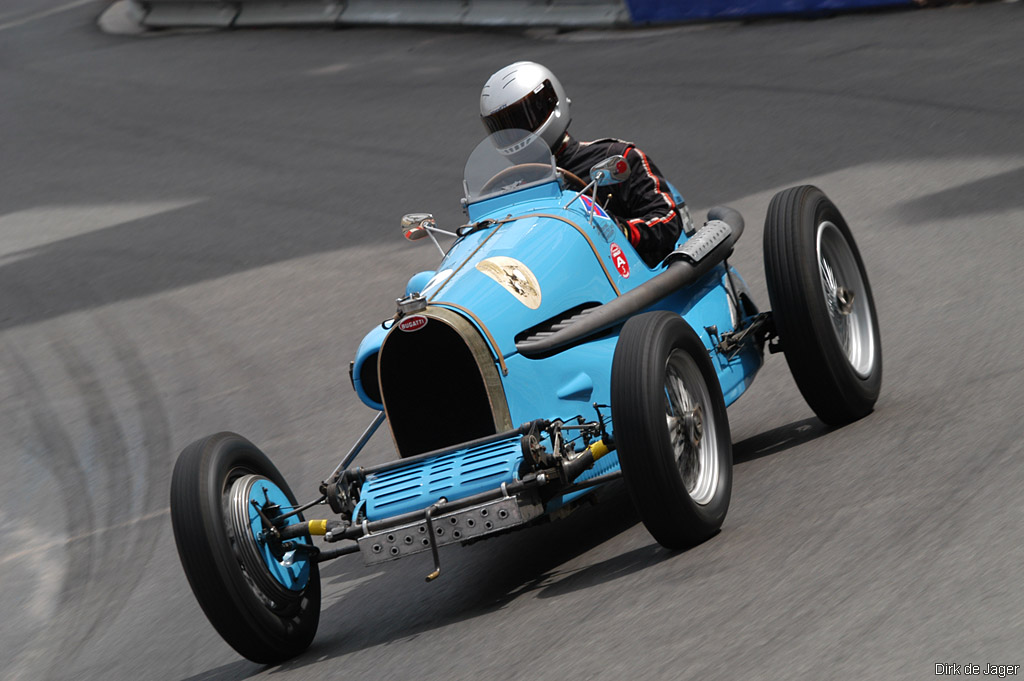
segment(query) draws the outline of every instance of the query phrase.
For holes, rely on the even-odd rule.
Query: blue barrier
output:
[[[818,14],[847,10],[916,4],[911,0],[625,0],[633,23],[677,22],[702,19],[722,19],[785,14]]]

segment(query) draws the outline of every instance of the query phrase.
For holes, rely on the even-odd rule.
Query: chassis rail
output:
[[[365,564],[371,565],[431,550],[436,568],[426,579],[430,582],[440,574],[438,546],[471,541],[524,525],[543,515],[546,502],[557,495],[563,495],[598,486],[621,477],[621,470],[607,473],[579,483],[575,480],[599,459],[616,448],[605,430],[599,406],[595,403],[599,419],[591,423],[584,422],[581,416],[574,425],[540,419],[526,423],[517,428],[411,457],[364,468],[347,469],[341,465],[321,486],[322,498],[304,506],[303,510],[324,501],[343,516],[341,520],[317,520],[276,527],[272,524],[266,539],[291,544],[290,539],[321,534],[327,543],[350,539],[356,544],[330,549],[308,548],[309,558],[319,563],[356,552],[362,553]],[[422,461],[520,436],[527,468],[520,468],[520,479],[503,483],[499,487],[451,501],[442,497],[429,507],[373,521],[353,522],[351,488],[361,486],[372,475],[404,467]],[[605,437],[588,444],[583,451],[576,452],[560,438],[562,428],[583,430],[587,438],[601,435]],[[535,437],[543,430],[548,430],[554,452],[549,455]],[[378,416],[366,433],[370,433],[382,419]],[[349,463],[360,445],[347,455],[345,463]],[[282,515],[281,519],[296,514],[297,509]]]

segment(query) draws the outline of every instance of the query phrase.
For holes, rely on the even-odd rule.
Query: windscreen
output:
[[[528,186],[555,179],[555,163],[549,147],[538,135],[525,130],[506,129],[490,136],[481,142],[471,154],[465,167],[464,184],[467,201],[472,202],[486,197],[509,192]]]

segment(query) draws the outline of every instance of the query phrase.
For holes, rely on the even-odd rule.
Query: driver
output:
[[[610,156],[623,155],[631,166],[628,180],[619,184],[600,188],[598,198],[609,213],[615,217],[623,233],[647,264],[653,267],[673,250],[683,228],[692,229],[685,204],[676,203],[662,174],[645,153],[630,142],[609,138],[588,142],[578,141],[566,132],[570,122],[570,101],[557,77],[544,66],[533,62],[521,61],[502,68],[491,76],[482,89],[480,103],[482,121],[490,134],[509,129],[528,130],[543,138],[555,155],[557,166],[587,180],[592,166]]]

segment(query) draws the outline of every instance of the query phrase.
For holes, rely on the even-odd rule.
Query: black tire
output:
[[[296,656],[308,648],[317,631],[321,602],[320,583],[317,562],[309,561],[308,581],[300,591],[287,589],[275,580],[265,566],[246,559],[244,542],[256,545],[252,536],[237,532],[232,520],[231,499],[235,483],[245,476],[260,476],[276,485],[294,506],[295,498],[280,473],[257,447],[239,435],[225,432],[195,441],[180,454],[174,469],[171,487],[171,518],[180,560],[196,598],[211,623],[227,643],[243,656],[257,663],[275,664]]]
[[[616,346],[612,365],[611,398],[614,437],[626,487],[647,529],[660,544],[669,549],[684,549],[706,540],[720,530],[730,502],[732,479],[732,446],[726,410],[716,371],[700,338],[679,315],[658,310],[637,316],[625,323]],[[675,430],[668,424],[674,413]]]
[[[767,213],[763,241],[766,278],[775,326],[790,370],[803,397],[820,420],[831,425],[842,425],[863,417],[872,411],[880,391],[882,372],[882,352],[875,304],[864,265],[847,223],[833,203],[818,188],[805,185],[784,190],[773,197]]]

